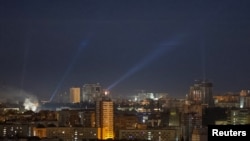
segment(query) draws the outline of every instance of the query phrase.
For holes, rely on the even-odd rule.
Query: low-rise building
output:
[[[149,130],[142,130],[134,129],[132,130],[120,130],[119,133],[119,140],[143,140],[160,141],[174,141],[179,140],[179,136],[180,137],[178,133],[178,129],[161,129],[157,130],[153,129],[152,130],[148,129]]]

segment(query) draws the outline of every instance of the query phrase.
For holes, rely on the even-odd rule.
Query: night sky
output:
[[[214,93],[235,92],[250,88],[250,1],[233,0],[194,0],[190,1],[166,0],[162,1],[148,0],[82,0],[78,1],[54,0],[29,1],[25,0],[0,0],[0,85],[9,86],[29,92],[43,99],[50,99],[53,94],[68,91],[71,86],[81,87],[85,84],[92,83],[99,83],[104,88],[110,90],[113,96],[136,94],[140,89],[149,92],[165,92],[174,97],[184,97],[196,79],[207,79],[214,84]]]

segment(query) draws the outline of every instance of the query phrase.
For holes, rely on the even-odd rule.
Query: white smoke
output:
[[[36,100],[28,98],[25,98],[23,105],[26,111],[27,110],[31,110],[35,112],[36,111],[38,106],[38,102]]]
[[[0,102],[3,103],[8,103],[23,104],[25,110],[31,110],[35,112],[37,109],[39,105],[39,104],[38,100],[36,96],[27,92],[23,90],[7,86],[0,86],[0,98],[1,96]]]

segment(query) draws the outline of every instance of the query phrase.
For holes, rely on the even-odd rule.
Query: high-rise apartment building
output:
[[[74,87],[70,88],[70,103],[80,103],[80,88],[78,87]]]
[[[103,96],[103,97],[96,101],[96,126],[98,129],[98,139],[104,140],[109,139],[114,139],[114,104],[112,100],[106,96]]]
[[[248,90],[241,90],[239,97],[240,95],[240,101],[239,105],[240,103],[240,108],[249,108],[250,106],[250,100],[249,102],[250,98],[250,91]]]
[[[188,97],[188,101],[189,101],[193,104],[199,104],[206,105],[210,107],[213,106],[214,101],[213,99],[213,95],[212,91],[213,85],[211,82],[205,81],[196,81],[194,85],[190,87],[190,89]]]
[[[83,101],[94,102],[99,98],[97,97],[100,97],[102,92],[101,87],[99,83],[95,83],[97,84],[84,84],[82,88],[82,99]]]

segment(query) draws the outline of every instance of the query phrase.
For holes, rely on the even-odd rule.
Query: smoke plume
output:
[[[26,110],[29,110],[36,111],[38,107],[39,106],[37,97],[34,95],[23,90],[16,88],[15,88],[8,86],[0,86],[0,94],[1,100],[0,98],[0,103],[20,104],[22,104]]]

